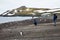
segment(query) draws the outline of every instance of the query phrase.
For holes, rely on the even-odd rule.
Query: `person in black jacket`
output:
[[[37,21],[38,20],[34,19],[34,25],[37,26]]]
[[[53,14],[53,18],[54,26],[56,26],[57,16],[56,14]]]

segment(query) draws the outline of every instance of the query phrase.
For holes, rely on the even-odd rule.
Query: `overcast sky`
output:
[[[1,13],[7,10],[17,8],[21,6],[33,7],[38,8],[60,8],[60,0],[0,0],[0,13]]]

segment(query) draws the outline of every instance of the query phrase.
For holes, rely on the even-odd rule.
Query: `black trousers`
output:
[[[37,22],[35,22],[34,24],[36,27],[37,23]]]

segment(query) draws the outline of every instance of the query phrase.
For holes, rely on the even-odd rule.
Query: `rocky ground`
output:
[[[27,20],[23,22],[24,21],[20,22],[14,22],[8,23],[0,24],[0,40],[60,40],[60,21],[58,19],[57,24],[56,26],[53,25],[52,20],[48,20],[47,18],[47,21],[43,22],[43,21],[36,26],[34,24],[33,25],[31,20],[29,21],[27,21]],[[22,36],[21,34],[22,31]],[[29,22],[30,22],[30,23],[29,24]],[[26,23],[27,23],[27,24],[26,25]]]

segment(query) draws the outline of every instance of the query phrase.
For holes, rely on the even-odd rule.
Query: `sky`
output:
[[[31,7],[38,8],[60,8],[60,0],[0,0],[0,13],[3,13],[4,11],[17,8],[21,6]]]

